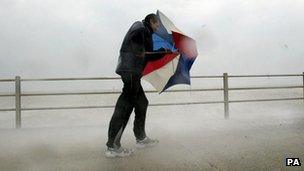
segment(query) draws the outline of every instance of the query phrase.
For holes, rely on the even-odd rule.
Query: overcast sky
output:
[[[128,1],[114,0],[109,1],[95,0],[0,0],[0,78],[10,78],[18,75],[26,77],[111,76],[115,76],[115,70],[120,46],[125,33],[134,21],[141,20],[148,14],[154,12],[158,9],[168,16],[180,30],[196,40],[199,54],[193,66],[192,75],[220,75],[224,72],[231,74],[266,74],[299,73],[304,71],[304,51],[303,44],[304,36],[303,32],[304,28],[304,0],[209,0],[178,0],[166,1],[160,0],[146,1],[132,0]]]

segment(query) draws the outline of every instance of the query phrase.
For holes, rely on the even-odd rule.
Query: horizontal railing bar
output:
[[[288,88],[286,89],[291,88],[303,88],[303,86],[275,86],[271,87],[246,87],[242,88],[242,87],[229,88],[228,90],[247,90],[262,89],[284,89]]]
[[[15,108],[9,108],[7,109],[0,109],[0,111],[15,111]]]
[[[77,80],[107,80],[120,79],[120,77],[92,77],[84,78],[86,77],[79,78],[75,77],[77,78],[41,78],[21,79],[21,81],[60,81]],[[304,74],[275,74],[273,75],[228,75],[228,77],[280,77],[297,76],[303,76]],[[191,76],[191,78],[221,78],[224,76]],[[15,79],[0,79],[0,82],[10,82],[15,81]]]
[[[93,77],[89,78],[44,78],[28,79],[21,79],[21,81],[56,81],[77,80],[107,80],[120,79],[120,77]],[[222,76],[191,76],[191,78],[222,78]]]
[[[191,76],[191,78],[223,78],[223,76]]]
[[[149,104],[149,106],[163,106],[178,105],[188,105],[203,104],[211,104],[218,103],[222,103],[225,101],[207,101],[205,102],[189,102],[173,103],[163,103],[153,104]]]
[[[14,82],[16,80],[14,79],[0,79],[0,82]]]
[[[44,78],[28,79],[21,79],[21,81],[60,81],[77,80],[107,80],[120,79],[120,77],[93,77],[89,78]],[[222,76],[191,76],[191,78],[222,78]]]
[[[58,95],[92,95],[97,94],[95,95],[100,94],[118,94],[122,92],[68,92],[66,93],[22,93],[21,96],[43,96]]]
[[[228,75],[228,77],[282,77],[297,76],[303,76],[304,74],[276,74],[274,75]]]
[[[20,110],[51,110],[68,109],[81,109],[98,108],[113,108],[116,106],[112,105],[108,105],[110,106],[83,106],[67,107],[50,107],[34,108],[23,108]],[[183,105],[200,104],[208,104],[219,103],[223,103],[223,101],[210,101],[208,102],[189,102],[173,103],[161,103],[153,104],[149,104],[149,106],[161,106],[178,105]]]
[[[192,91],[190,92],[195,91],[216,91],[223,90],[223,88],[213,88],[207,89],[207,88],[205,89],[183,89],[169,90],[165,90],[164,93],[169,92],[185,92]],[[151,93],[158,92],[153,90],[144,91],[147,93]]]
[[[15,94],[0,94],[0,97],[11,96],[15,96]]]
[[[86,78],[44,78],[28,79],[21,79],[21,81],[62,81],[77,80],[110,80],[121,79],[118,77],[90,77]]]
[[[83,95],[102,94],[119,94],[122,92],[120,91],[111,91],[107,92],[79,92],[53,93],[22,93],[21,96],[41,96],[58,95]],[[227,90],[246,90],[265,89],[277,89],[296,88],[303,88],[303,86],[278,86],[274,87],[246,87],[242,88],[242,87],[230,88]],[[192,91],[190,92],[201,91],[220,91],[224,89],[222,88],[215,88],[211,89],[192,89],[186,90],[188,89],[180,90],[170,90],[164,91],[164,93],[175,92],[187,92]],[[159,91],[153,90],[147,90],[146,93],[156,93]],[[8,94],[6,95],[2,95],[5,96],[14,96],[14,94]],[[1,94],[0,96],[2,96]]]
[[[260,99],[246,100],[230,100],[229,103],[233,103],[244,102],[251,102],[266,101],[276,101],[291,100],[300,100],[304,99],[303,97],[299,98],[287,98],[273,99]]]
[[[51,107],[33,108],[24,108],[20,109],[25,111],[28,110],[51,110],[70,109],[80,109],[99,108],[113,108],[116,106],[112,105],[107,105],[109,106],[84,106],[66,107]],[[209,101],[205,102],[190,102],[172,103],[163,103],[149,104],[149,106],[162,106],[179,105],[186,105],[205,104],[211,104],[220,103],[224,103],[224,101]],[[273,101],[292,100],[300,100],[304,99],[304,98],[281,98],[279,99],[262,99],[244,100],[230,100],[229,103],[250,102],[267,101]],[[0,109],[0,111],[13,111],[16,109]]]
[[[20,95],[25,96],[40,96],[57,95],[81,95],[100,94],[119,94],[122,92],[120,91],[116,91],[118,92],[112,91],[110,92],[76,92],[58,93],[24,93]],[[276,89],[295,88],[303,88],[303,86],[278,86],[276,87],[243,87],[245,88],[239,87],[233,88],[229,88],[229,90],[246,90],[265,89]],[[180,90],[168,90],[164,92],[179,92],[198,91],[219,91],[224,90],[221,88],[216,88],[212,89],[198,89]],[[15,94],[0,94],[0,97],[11,96],[15,96]],[[144,92],[148,93],[157,93],[157,91],[153,90],[149,90]]]
[[[75,92],[57,93],[22,93],[21,96],[40,96],[57,95],[83,95],[100,94],[119,94],[122,92],[120,91],[111,91],[107,92]],[[164,91],[164,93],[179,92],[185,92],[202,91],[215,91],[224,90],[221,88],[217,88],[213,89],[198,89],[180,90],[170,90]],[[158,93],[158,91],[154,90],[149,90],[144,92],[148,93]]]
[[[23,108],[20,110],[51,110],[70,109],[80,109],[99,108],[113,108],[116,106],[112,105],[108,105],[110,106],[85,106],[67,107],[53,107],[35,108]],[[224,101],[209,101],[205,102],[190,102],[172,103],[163,103],[149,104],[149,106],[162,106],[179,105],[186,105],[205,104],[211,104],[220,103],[224,103]],[[292,100],[300,100],[304,99],[304,98],[282,98],[280,99],[264,99],[246,100],[230,100],[229,103],[246,102],[250,102],[267,101],[273,101]]]
[[[112,106],[113,105],[109,106],[79,106],[71,107],[73,106],[69,107],[48,107],[32,108],[22,108],[21,110],[27,111],[28,110],[53,110],[68,109],[83,109],[98,108],[113,108],[116,106]]]

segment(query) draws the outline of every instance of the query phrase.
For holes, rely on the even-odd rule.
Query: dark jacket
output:
[[[124,38],[121,46],[120,53],[118,60],[118,63],[116,69],[116,73],[120,75],[124,72],[131,72],[136,74],[141,75],[143,70],[148,62],[162,58],[165,54],[146,54],[144,58],[139,56],[141,54],[144,52],[152,52],[153,50],[153,44],[152,37],[153,31],[149,24],[143,21],[136,21],[130,28],[126,34]],[[166,50],[162,48],[158,50],[156,51],[162,51]]]

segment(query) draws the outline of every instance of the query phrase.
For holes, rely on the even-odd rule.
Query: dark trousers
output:
[[[141,76],[131,73],[127,72],[120,75],[124,85],[123,86],[122,92],[118,99],[115,107],[114,112],[109,125],[108,136],[108,142],[105,144],[109,147],[114,148],[118,148],[121,146],[120,141],[123,132],[128,122],[130,116],[134,107],[135,111],[135,117],[133,130],[136,138],[138,140],[144,139],[146,137],[145,128],[146,110],[147,112],[148,101],[146,97],[143,89],[141,85]]]

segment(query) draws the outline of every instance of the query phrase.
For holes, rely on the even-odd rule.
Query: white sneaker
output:
[[[122,157],[126,157],[131,155],[135,152],[134,151],[133,149],[122,148],[124,147],[116,148],[111,148],[109,146],[105,152],[105,156],[109,158]]]
[[[154,146],[159,143],[159,140],[155,139],[152,139],[148,137],[146,137],[142,140],[137,140],[136,145],[136,147],[142,149],[140,148],[150,147]]]

